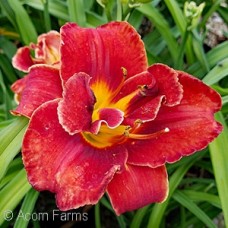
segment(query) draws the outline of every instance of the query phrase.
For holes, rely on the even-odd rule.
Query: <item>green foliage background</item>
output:
[[[130,23],[141,33],[147,52],[149,63],[162,62],[172,67],[186,71],[202,80],[220,93],[223,101],[223,108],[215,117],[224,125],[224,132],[204,150],[174,164],[168,165],[170,188],[168,200],[161,204],[153,204],[132,212],[116,217],[106,196],[93,208],[94,218],[93,226],[98,228],[107,226],[104,215],[105,210],[109,211],[116,227],[129,227],[133,228],[144,227],[152,228],[161,227],[222,227],[228,227],[228,133],[227,125],[228,115],[228,49],[227,32],[225,35],[226,39],[210,49],[204,43],[207,32],[206,24],[208,20],[215,12],[219,14],[226,24],[228,23],[228,14],[227,5],[222,4],[221,0],[207,1],[199,22],[194,29],[189,29],[189,23],[184,14],[183,10],[185,1],[167,0],[141,1],[149,3],[133,4],[138,1],[131,1],[131,8],[127,1],[115,0],[100,1],[87,0],[0,0],[0,223],[1,227],[15,226],[20,228],[26,227],[30,224],[35,227],[40,227],[39,221],[27,221],[20,219],[9,222],[4,220],[4,210],[14,210],[16,214],[20,209],[25,213],[31,213],[37,211],[37,201],[39,201],[39,193],[32,189],[27,180],[20,153],[21,144],[28,120],[22,117],[18,118],[12,116],[9,111],[15,107],[13,96],[10,87],[13,82],[24,75],[12,67],[11,60],[18,47],[32,42],[36,43],[37,35],[52,30],[59,30],[60,26],[69,21],[77,22],[80,26],[89,27],[95,27],[112,20],[126,20]],[[204,1],[196,1],[197,5]]]

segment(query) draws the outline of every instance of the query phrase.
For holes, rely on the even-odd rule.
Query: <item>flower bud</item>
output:
[[[203,9],[205,5],[205,3],[201,3],[198,7],[194,1],[190,1],[192,2],[185,2],[184,9],[184,14],[187,20],[188,26],[189,24],[188,30],[191,30],[198,26],[197,25],[199,21],[199,19],[202,13]]]

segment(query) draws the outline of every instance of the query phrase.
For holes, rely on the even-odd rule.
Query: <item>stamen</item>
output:
[[[127,69],[123,67],[121,67],[121,69],[123,73],[123,77],[119,85],[116,89],[114,93],[112,95],[113,98],[115,98],[115,96],[119,93],[123,86],[127,75]]]
[[[140,119],[136,119],[138,120],[135,120],[134,125],[134,130],[139,129],[137,128],[141,128],[140,127],[143,123],[144,122]]]
[[[124,136],[129,137],[129,133],[130,135],[129,131],[132,129],[130,128],[132,127],[128,126],[125,128],[124,135]]]
[[[124,134],[125,136],[130,138],[133,139],[137,139],[142,140],[156,138],[161,135],[165,133],[168,133],[170,131],[169,128],[166,128],[162,130],[151,134],[137,134],[124,132]]]

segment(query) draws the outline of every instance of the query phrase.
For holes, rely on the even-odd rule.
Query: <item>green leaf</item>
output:
[[[18,134],[21,132],[28,122],[28,119],[23,117],[19,117],[21,118],[15,118],[15,119],[11,124],[4,128],[0,131],[0,143],[1,141],[0,148],[0,156],[4,151]]]
[[[214,206],[221,209],[221,203],[220,198],[216,195],[211,194],[209,193],[197,191],[191,190],[182,190],[182,191],[187,197],[193,201],[197,201],[198,202],[202,201],[206,201],[213,205]]]
[[[11,124],[14,120],[12,119],[8,119],[10,120],[1,121],[0,124],[0,133],[2,129],[2,128],[6,127]]]
[[[100,16],[99,15],[89,11],[87,13],[86,11],[87,25],[87,26],[92,27],[96,27],[106,23],[107,22],[105,18]]]
[[[197,58],[201,65],[201,67],[205,72],[209,72],[210,69],[207,58],[205,54],[204,48],[203,47],[203,43],[202,39],[196,30],[194,30],[193,33],[193,38],[192,40],[194,52]]]
[[[186,28],[187,25],[186,20],[182,11],[179,6],[178,2],[174,0],[164,0],[165,3],[169,9],[169,10],[171,13],[173,17],[175,22],[179,29],[182,34],[185,32]]]
[[[220,80],[227,76],[228,76],[228,58],[227,58],[223,60],[216,65],[203,79],[203,82],[209,85],[215,84],[216,83]]]
[[[189,199],[187,195],[186,195],[182,192],[178,190],[177,189],[173,195],[173,198],[178,202],[185,207],[190,211],[203,222],[204,222],[205,225],[210,228],[216,228],[216,227],[212,220],[208,217],[206,213],[199,208],[191,199]]]
[[[110,206],[110,202],[104,197],[102,197],[101,201],[100,199],[100,204],[101,202],[104,206],[115,214],[115,213],[111,205]],[[118,220],[119,225],[121,228],[125,228],[126,226],[125,219],[124,221],[124,216],[122,215],[118,216],[116,216],[117,222]]]
[[[138,10],[137,12],[136,10],[132,12],[128,20],[129,24],[130,23],[137,31],[142,23],[143,18],[143,14],[141,14]]]
[[[224,128],[222,133],[218,136],[218,138],[213,141],[209,146],[210,153],[215,177],[219,195],[221,201],[226,227],[228,227],[228,203],[227,205],[228,199],[228,164],[227,166],[228,156],[227,150],[228,146],[228,129],[225,121],[223,116],[221,112],[220,112],[215,115],[217,116],[216,117],[217,121],[221,122]]]
[[[60,19],[62,19],[66,21],[69,21],[69,17],[67,7],[65,3],[66,2],[62,2],[50,0],[49,1],[48,5],[49,13],[52,15]],[[39,10],[43,10],[43,5],[41,1],[39,0],[28,0],[24,3],[34,8]]]
[[[0,47],[3,51],[3,52],[7,57],[10,61],[15,53],[16,53],[17,49],[15,45],[3,36],[1,37],[0,38]]]
[[[203,17],[202,22],[201,20],[200,27],[203,28],[204,28],[208,20],[217,9],[221,3],[221,0],[214,0],[216,1],[212,1],[215,2],[211,5],[210,9],[207,9],[206,13]]]
[[[8,183],[0,192],[0,226],[5,220],[4,216],[7,211],[11,211],[11,213],[23,198],[27,192],[31,189],[31,185],[28,183],[26,173],[24,169],[22,169],[13,179],[13,180]]]
[[[68,21],[70,20],[68,11],[67,6],[65,3],[66,2],[61,2],[53,0],[49,0],[49,2],[48,9],[50,14],[54,16],[67,22]],[[99,15],[94,12],[90,11],[86,11],[86,20],[87,24],[86,25],[91,27],[95,27],[100,25],[106,23],[106,19],[103,17]],[[43,7],[40,0],[28,0],[24,3],[34,8],[42,11],[43,9]]]
[[[221,96],[225,96],[228,95],[228,88],[221,87],[220,85],[216,84],[210,86],[219,93],[220,93]]]
[[[225,41],[209,51],[206,55],[206,58],[208,62],[210,68],[214,67],[216,64],[226,58],[227,58],[228,48],[228,41]],[[190,66],[187,70],[189,73],[197,76],[200,78],[202,78],[207,72],[201,66],[200,62],[198,61]]]
[[[18,173],[23,167],[22,159],[21,157],[17,157],[19,158],[15,158],[12,162],[11,161],[8,167],[6,175],[4,176],[0,182],[0,188],[1,190],[3,186],[4,186],[15,177]]]
[[[29,16],[19,0],[8,0],[9,3],[11,7],[15,14],[17,25],[19,29],[20,34],[22,39],[25,44],[29,44],[31,42],[36,42],[37,38],[37,35],[36,30]]]
[[[0,175],[0,180],[4,175],[10,163],[13,159],[18,153],[19,152],[21,147],[22,139],[27,128],[27,126],[25,126],[12,140],[4,150],[1,154],[0,157],[0,168],[1,166]]]
[[[4,110],[5,120],[9,119],[13,116],[9,113],[9,111],[12,107],[12,104],[11,99],[9,95],[8,91],[4,83],[3,78],[1,73],[1,69],[0,71],[0,90],[1,88],[3,92],[3,96]]]
[[[17,25],[15,16],[14,12],[10,6],[8,2],[9,1],[4,0],[2,1],[0,1],[0,5],[2,9],[3,9],[6,14],[6,15],[9,20],[17,30]]]
[[[24,199],[23,203],[19,212],[20,213],[22,213],[24,215],[28,214],[31,215],[33,211],[35,204],[39,195],[39,192],[38,192],[33,189],[31,189],[26,195]],[[14,225],[14,228],[27,228],[29,221],[28,219],[24,219],[24,218],[19,216]]]
[[[2,71],[10,83],[12,83],[16,81],[17,80],[17,76],[16,78],[15,72],[10,61],[9,61],[5,55],[0,54],[0,67],[2,70]]]
[[[165,0],[165,4],[166,4],[181,34],[182,38],[182,43],[184,43],[186,56],[188,61],[188,62],[192,62],[194,57],[193,58],[193,53],[191,39],[188,35],[186,31],[187,29],[187,24],[186,19],[183,13],[183,12],[179,6],[178,2],[174,0]],[[178,67],[182,64],[176,64]],[[183,68],[182,65],[181,68]],[[178,58],[178,60],[177,63],[179,60]],[[179,55],[180,57],[180,54]]]
[[[228,15],[227,6],[220,6],[217,11],[218,11],[218,12],[226,23],[228,24]]]
[[[222,99],[223,106],[224,105],[228,103],[228,94],[227,96],[223,96]]]
[[[85,27],[86,25],[86,19],[85,12],[84,1],[82,0],[67,0],[68,9],[69,13],[70,21],[75,22],[79,25]]]
[[[173,36],[172,31],[171,33],[170,27],[168,23],[165,19],[163,15],[151,4],[150,3],[148,4],[144,4],[140,7],[136,10],[138,10],[151,20],[152,22],[156,27],[166,42],[171,55],[173,58],[175,63],[178,59],[178,54],[177,52],[178,48],[177,43]]]
[[[148,205],[138,210],[137,211],[133,218],[131,222],[130,228],[136,228],[141,227],[141,224],[146,213],[147,213],[150,206],[151,205]]]
[[[169,203],[169,201],[173,194],[175,190],[176,189],[183,178],[185,174],[192,165],[193,165],[195,161],[195,157],[189,157],[187,161],[184,165],[182,165],[174,172],[170,178],[169,183],[169,195],[165,202],[164,202],[161,204],[155,204],[152,210],[150,215],[149,220],[147,227],[149,228],[153,227],[154,228],[159,228],[166,209]],[[201,157],[203,153],[201,151]]]

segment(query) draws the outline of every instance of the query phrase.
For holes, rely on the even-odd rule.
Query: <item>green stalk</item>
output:
[[[186,30],[185,30],[183,38],[181,44],[180,48],[179,49],[178,56],[177,60],[178,59],[174,64],[174,67],[177,69],[182,69],[183,67],[183,63],[184,63],[183,59],[186,46],[186,43],[188,39],[190,33],[187,28],[189,27],[187,26]]]
[[[101,228],[100,213],[100,203],[98,202],[95,206],[95,227],[97,228]]]
[[[206,56],[203,46],[203,41],[200,36],[198,32],[195,30],[192,31],[193,37],[193,47],[195,54],[201,65],[207,73],[208,72],[210,71],[210,69],[207,57]]]
[[[182,40],[184,40],[186,35],[186,28],[187,24],[186,19],[183,13],[183,11],[180,7],[178,1],[174,0],[164,0],[177,26],[181,34],[182,38]],[[194,57],[192,46],[191,36],[188,36],[188,37],[185,42],[185,49],[186,59],[188,63],[189,64],[193,63],[195,58]]]

